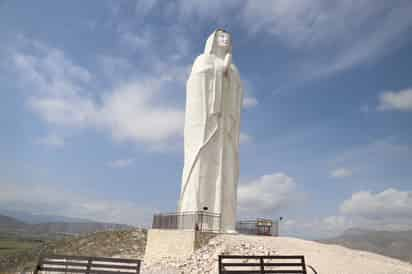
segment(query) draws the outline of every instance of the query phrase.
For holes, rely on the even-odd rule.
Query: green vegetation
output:
[[[112,256],[127,252],[132,256],[142,255],[143,250],[145,246],[145,231],[133,228],[126,225],[106,223],[67,223],[63,222],[34,224],[28,224],[8,216],[0,215],[0,274],[4,272],[17,272],[27,269],[33,269],[40,254],[58,254],[96,256]]]
[[[46,240],[42,237],[38,237],[31,235],[25,235],[24,233],[10,232],[0,232],[0,272],[5,271],[14,270],[14,266],[21,266],[21,270],[27,267],[33,268],[35,260],[41,250],[45,244]]]
[[[14,254],[33,249],[43,244],[44,240],[40,238],[41,239],[29,236],[20,236],[16,234],[12,233],[0,233],[0,256],[5,256],[10,254]]]

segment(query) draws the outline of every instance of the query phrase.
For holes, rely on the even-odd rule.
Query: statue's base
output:
[[[218,233],[194,231],[194,230],[159,229],[149,229],[147,235],[147,240],[144,261],[149,264],[153,261],[157,261],[162,258],[169,257],[173,257],[182,258],[190,256],[195,250],[206,244],[211,238],[215,237]]]
[[[239,233],[235,230],[228,230],[223,233],[225,234],[237,234]]]

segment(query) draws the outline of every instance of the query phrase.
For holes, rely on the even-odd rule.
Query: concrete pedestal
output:
[[[149,229],[147,235],[147,240],[144,260],[146,263],[166,257],[175,257],[182,258],[190,256],[197,248],[199,248],[205,244],[212,238],[217,235],[216,233],[202,232],[191,230],[177,230],[155,229]]]

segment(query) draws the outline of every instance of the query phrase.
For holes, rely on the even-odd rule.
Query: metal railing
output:
[[[153,219],[152,228],[157,229],[179,229],[194,230],[206,232],[215,232],[219,231],[220,227],[220,214],[203,211],[197,211],[195,212],[169,213],[161,214],[154,214]]]
[[[63,255],[55,255],[46,255],[40,256],[36,267],[34,271],[34,274],[41,272],[52,273],[76,273],[80,274],[99,273],[137,274],[140,273],[141,260],[118,258],[94,257],[83,256]]]
[[[264,274],[268,273],[286,273],[307,274],[306,266],[307,266],[316,274],[317,274],[316,270],[312,267],[306,264],[304,256],[300,255],[286,255],[270,256],[236,255],[220,255],[218,259],[219,267],[219,274],[252,273],[260,273]]]
[[[270,219],[263,219],[259,218],[261,219],[250,220],[246,220],[238,221],[236,224],[236,231],[239,233],[244,234],[257,235],[278,236],[279,232],[278,231],[279,222],[278,221],[274,221]]]

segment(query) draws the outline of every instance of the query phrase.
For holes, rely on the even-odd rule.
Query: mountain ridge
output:
[[[12,217],[4,215],[0,215],[0,231],[5,232],[27,233],[34,234],[51,234],[60,233],[73,234],[90,233],[98,231],[131,229],[133,226],[122,224],[109,223],[101,222],[49,222],[34,224],[24,222]]]
[[[329,244],[335,244],[354,249],[372,252],[412,263],[412,230],[387,231],[353,228],[343,232],[343,234],[337,237],[329,239],[319,240],[318,242]]]
[[[0,208],[0,215],[8,216],[14,218],[18,220],[26,223],[33,224],[53,222],[77,222],[75,223],[84,222],[97,222],[94,220],[90,220],[90,219],[70,217],[57,215],[45,214],[37,214],[25,211],[13,210],[7,210],[3,209],[2,211]]]

